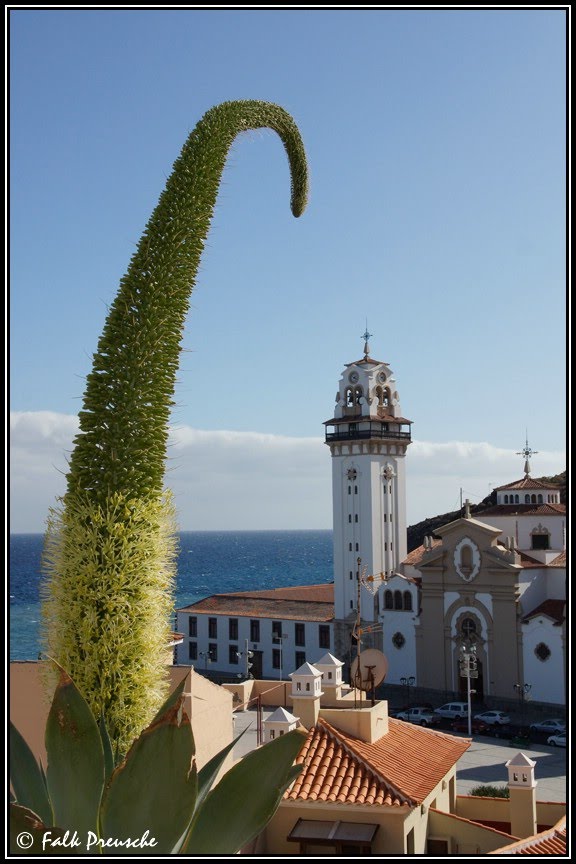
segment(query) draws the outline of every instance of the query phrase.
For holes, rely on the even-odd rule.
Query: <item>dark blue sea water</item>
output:
[[[181,532],[175,608],[191,603],[215,593],[328,582],[333,581],[332,530],[311,531],[201,532]],[[15,534],[10,536],[10,657],[15,660],[36,659],[40,648],[38,635],[40,619],[39,587],[42,578],[40,561],[43,545],[43,534]]]

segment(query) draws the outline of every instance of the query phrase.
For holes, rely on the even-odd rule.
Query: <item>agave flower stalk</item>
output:
[[[46,652],[68,670],[96,716],[103,715],[116,748],[122,753],[152,718],[165,697],[165,658],[169,635],[176,551],[174,510],[164,484],[168,427],[181,351],[181,340],[190,300],[229,148],[239,132],[267,127],[276,131],[284,144],[291,172],[291,210],[296,217],[304,211],[307,195],[307,165],[299,130],[289,114],[279,106],[259,101],[224,102],[208,111],[189,136],[133,256],[108,315],[87,382],[67,478],[66,493],[49,517],[43,567],[48,579],[44,590],[43,625]]]

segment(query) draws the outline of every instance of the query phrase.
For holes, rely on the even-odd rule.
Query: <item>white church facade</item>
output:
[[[333,417],[325,422],[325,438],[332,460],[334,584],[214,596],[177,611],[177,629],[187,636],[178,648],[177,662],[188,663],[206,658],[206,671],[232,676],[243,674],[242,654],[251,651],[254,677],[276,678],[307,661],[313,663],[327,650],[349,665],[356,653],[356,637],[360,635],[362,646],[381,648],[388,660],[387,684],[405,681],[443,693],[464,693],[466,681],[460,677],[461,653],[474,645],[479,673],[474,686],[478,699],[512,699],[519,693],[539,702],[565,704],[566,650],[566,513],[556,486],[531,479],[527,446],[524,478],[496,489],[496,504],[473,519],[467,506],[464,516],[435,531],[419,548],[407,553],[406,498],[406,458],[411,441],[410,420],[403,418],[394,374],[387,363],[372,359],[366,331],[363,358],[346,365],[339,382]]]

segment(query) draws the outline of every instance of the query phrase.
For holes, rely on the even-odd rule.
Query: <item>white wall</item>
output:
[[[318,660],[328,651],[333,652],[333,635],[331,622],[299,622],[277,618],[254,618],[179,611],[177,615],[177,630],[184,635],[183,643],[177,647],[177,663],[192,663],[196,669],[221,673],[231,677],[240,676],[245,677],[245,656],[238,657],[238,663],[229,663],[229,645],[236,645],[238,652],[244,652],[246,639],[250,650],[262,652],[262,677],[273,679],[286,678],[289,673],[295,670],[295,652],[305,652],[307,662],[313,663]],[[282,644],[282,669],[273,669],[273,649],[280,649],[280,645],[273,642],[272,629],[272,621],[281,621],[281,633],[287,635]],[[218,661],[206,663],[200,652],[207,652],[209,644],[217,644]],[[329,626],[330,642],[329,647],[320,647],[319,638],[319,625]],[[295,645],[295,623],[303,623],[305,628],[305,646]],[[254,643],[250,638],[250,620],[260,620],[260,640]],[[229,618],[236,618],[238,622],[238,640],[229,640]],[[197,639],[189,637],[189,616],[195,616],[197,620]],[[217,639],[209,638],[209,618],[217,618]],[[189,659],[189,645],[192,641],[198,644],[198,658],[194,660]]]
[[[523,626],[523,647],[524,681],[531,684],[530,698],[537,701],[564,703],[565,699],[565,673],[563,661],[562,642],[562,628],[556,625],[548,618],[544,616],[538,616]],[[544,643],[551,651],[550,657],[545,661],[540,661],[533,651],[539,643]]]

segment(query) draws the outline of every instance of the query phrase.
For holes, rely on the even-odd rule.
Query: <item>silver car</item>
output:
[[[468,716],[468,706],[466,702],[450,702],[434,710],[434,713],[439,716],[457,720]]]

